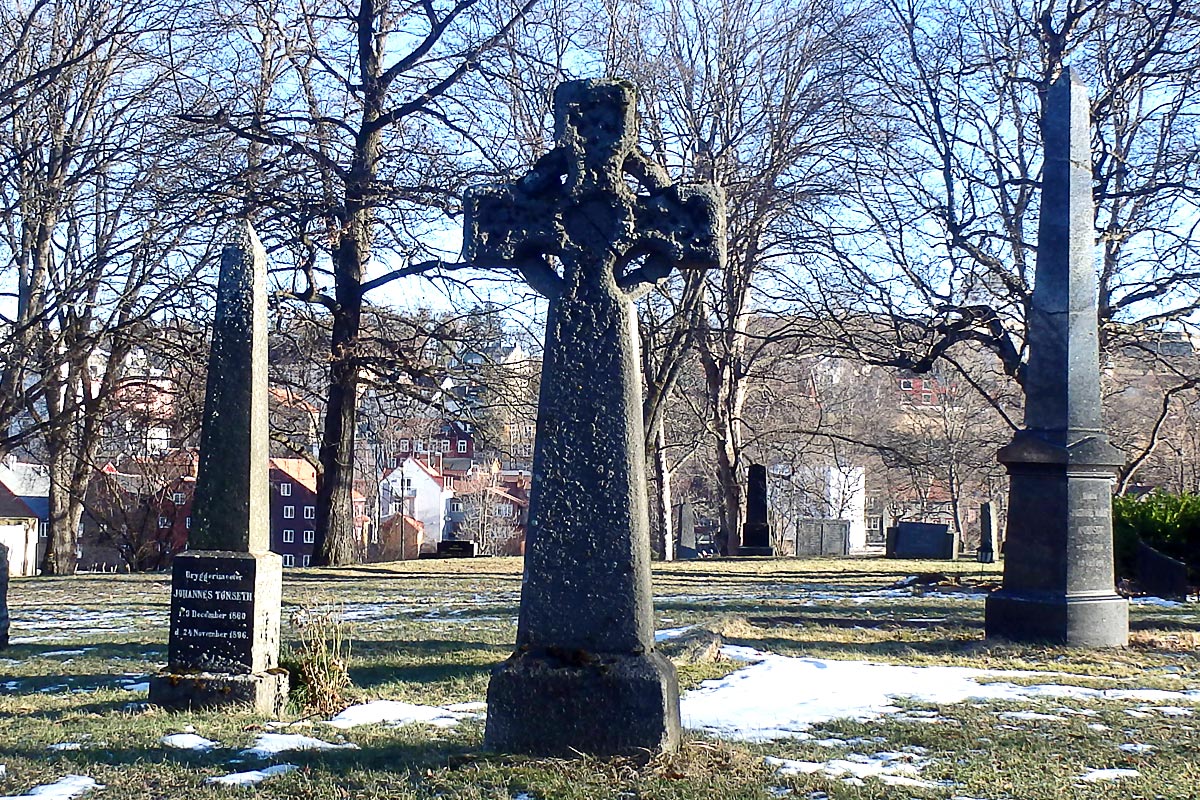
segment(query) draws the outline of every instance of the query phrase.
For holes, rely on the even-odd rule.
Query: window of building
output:
[[[900,388],[906,390],[911,390],[913,387],[913,383],[911,379],[900,379]]]
[[[931,393],[926,392],[921,395],[921,399],[923,403],[932,403],[933,397]]]
[[[403,513],[403,505],[402,501],[393,500],[390,505],[390,514],[394,515]]]
[[[497,516],[507,518],[512,516],[513,512],[513,506],[509,503],[500,503],[495,508],[495,512]]]
[[[307,567],[311,566],[311,555],[303,555],[302,558],[302,566]]]
[[[293,567],[295,563],[294,555],[290,554],[282,554],[283,566],[286,567]]]
[[[192,520],[191,516],[190,515],[185,518],[185,528],[190,529]]]
[[[447,490],[452,490],[455,486],[455,480],[453,476],[444,476],[443,481],[443,488]]]
[[[172,503],[176,505],[182,505],[185,501],[185,497],[184,493],[180,492],[173,492],[172,495]]]
[[[315,506],[311,505],[305,505],[303,515],[305,519],[315,519]]]
[[[410,447],[410,442],[406,439],[401,439],[398,444],[398,450],[403,453],[408,452]]]
[[[282,541],[286,543],[294,542],[295,538],[295,531],[292,529],[285,529],[282,533]]]
[[[882,518],[878,516],[872,516],[867,518],[867,529],[875,531],[882,529]]]
[[[418,441],[414,443],[414,451],[418,453],[425,452],[425,443],[422,441]]]
[[[457,452],[461,454],[467,453],[468,445],[467,440],[463,439],[459,439],[457,442]]]
[[[454,513],[459,513],[463,511],[464,507],[462,501],[458,500],[451,500],[448,504],[448,508],[449,512]]]
[[[523,431],[525,437],[532,437],[534,434],[534,425],[530,424],[526,424]]]
[[[315,542],[315,530],[305,530],[303,534],[303,539],[304,543],[311,544]]]
[[[158,521],[158,527],[161,529],[165,529],[170,527],[169,519],[165,516],[159,516]]]
[[[441,452],[446,453],[450,451],[451,447],[451,441],[448,439],[442,439],[440,445]]]
[[[284,482],[280,484],[280,492],[281,496],[287,497],[292,495],[292,483],[288,482]]]
[[[293,519],[295,516],[295,506],[291,505],[287,505],[283,507],[283,518],[288,519]]]

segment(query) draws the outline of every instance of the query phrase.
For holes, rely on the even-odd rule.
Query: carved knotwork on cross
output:
[[[516,268],[537,291],[551,298],[588,294],[588,289],[617,288],[633,296],[668,276],[672,268],[721,268],[725,257],[725,224],[723,198],[718,188],[712,184],[673,185],[664,171],[637,148],[636,95],[628,81],[588,81],[563,82],[554,93],[556,147],[540,159],[528,174],[514,183],[472,188],[465,197],[464,257],[480,266]]]

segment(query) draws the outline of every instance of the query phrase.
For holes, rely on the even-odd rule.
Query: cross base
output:
[[[659,652],[648,655],[528,652],[517,653],[494,670],[488,688],[488,708],[484,744],[490,750],[541,756],[576,756],[581,753],[597,757],[627,756],[646,757],[677,749],[680,739],[678,684],[674,665]]]

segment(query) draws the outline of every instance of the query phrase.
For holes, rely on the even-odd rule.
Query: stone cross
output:
[[[615,81],[577,81],[560,84],[554,97],[556,146],[516,183],[473,189],[465,198],[464,257],[480,266],[516,268],[549,302],[516,653],[494,671],[489,688],[485,744],[491,749],[539,754],[632,754],[674,749],[679,739],[678,687],[673,665],[654,650],[648,510],[645,478],[637,322],[631,299],[674,269],[721,267],[724,256],[723,200],[714,186],[675,186],[637,147],[636,101],[632,85]]]
[[[768,519],[768,479],[766,466],[761,464],[751,464],[748,470],[747,489],[747,516],[743,526],[742,543],[736,554],[743,556],[770,556],[774,553],[770,543],[770,531]]]
[[[269,551],[269,468],[268,464],[266,270],[265,251],[248,222],[238,230],[238,241],[223,248],[200,446],[200,459],[189,534],[189,551],[174,556],[167,672],[150,679],[150,702],[168,708],[208,707],[235,703],[249,705],[262,714],[278,715],[286,702],[288,683],[286,672],[278,668],[282,559]]]
[[[1103,433],[1101,411],[1089,107],[1086,88],[1069,69],[1048,90],[1043,121],[1044,165],[1035,285],[1029,315],[1029,361],[1025,379],[1026,407],[1025,426],[997,456],[1011,474],[1003,585],[986,602],[986,635],[1021,641],[1050,641],[1085,646],[1125,646],[1128,635],[1128,603],[1115,592],[1110,486],[1124,458]]]

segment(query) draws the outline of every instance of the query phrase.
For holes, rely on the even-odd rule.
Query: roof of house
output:
[[[306,459],[298,458],[271,458],[270,463],[272,467],[277,469],[313,492],[317,491],[316,467]]]
[[[51,483],[48,465],[20,462],[13,460],[0,461],[0,483],[4,484],[14,495],[24,498],[33,497],[48,497]]]
[[[27,503],[7,488],[4,484],[0,482],[0,518],[12,518],[37,519],[37,515]]]

